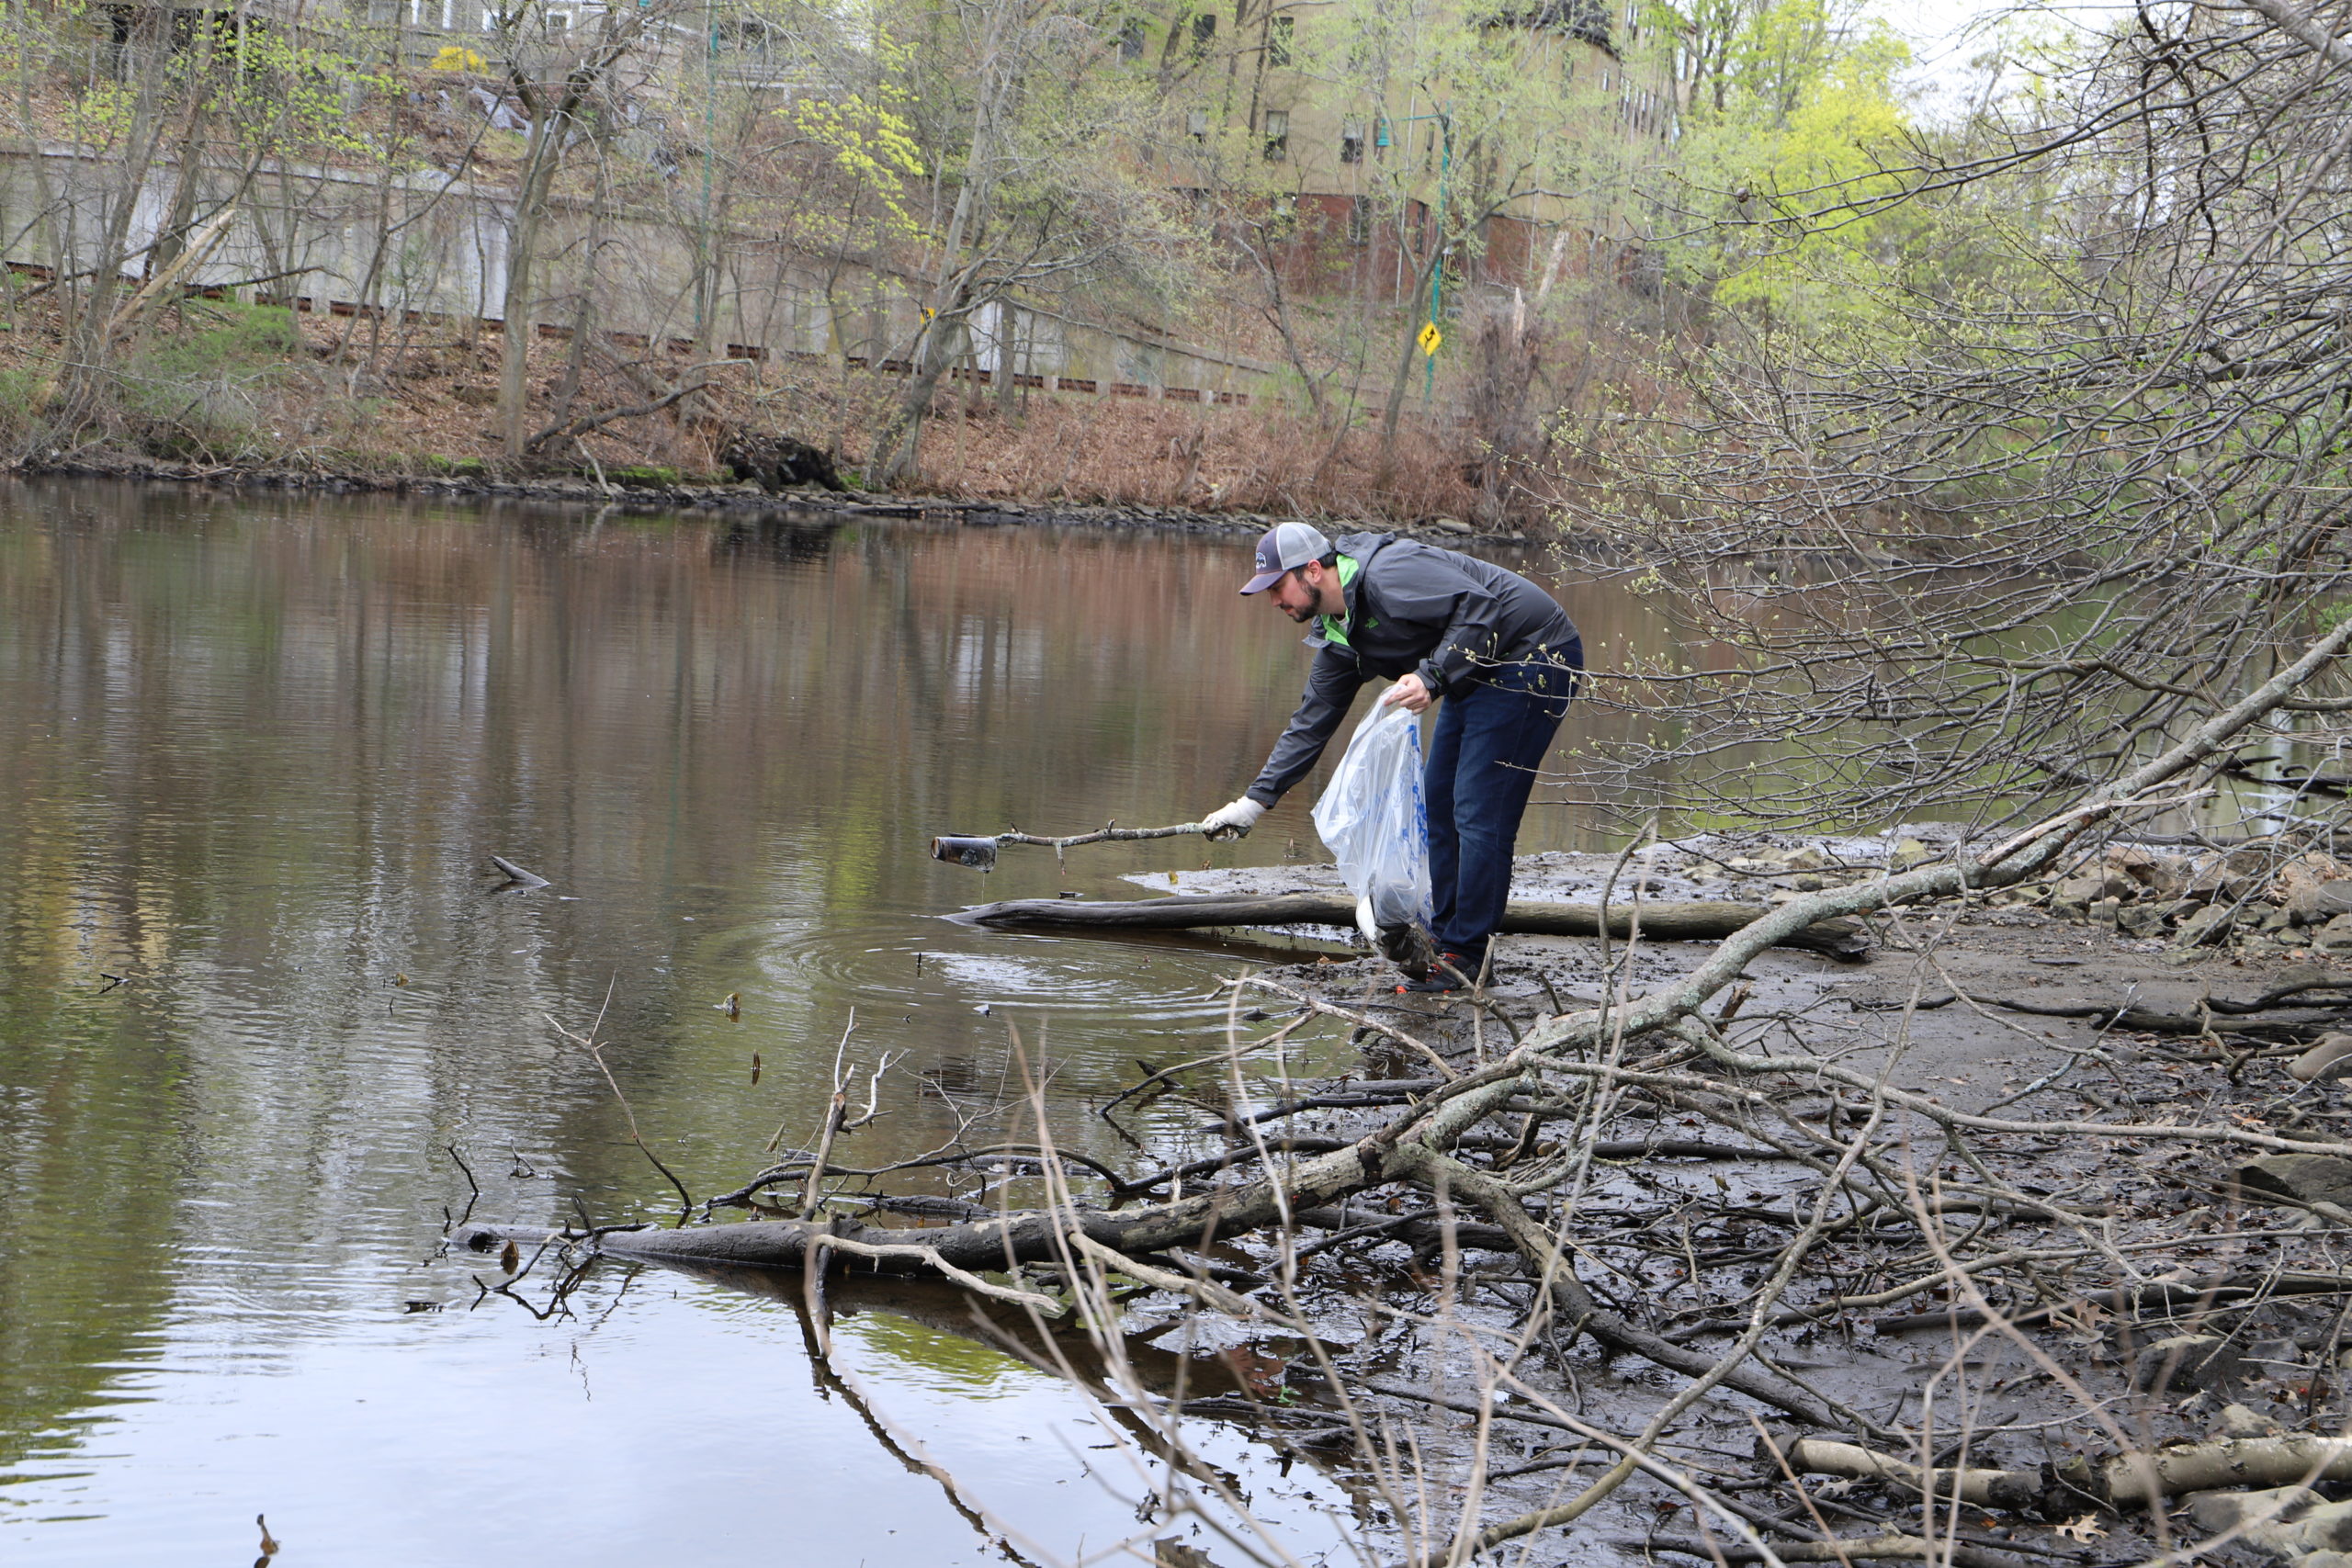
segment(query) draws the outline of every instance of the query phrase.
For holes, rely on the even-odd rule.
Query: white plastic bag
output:
[[[1359,921],[1375,941],[1378,929],[1430,924],[1431,907],[1422,747],[1417,716],[1400,706],[1379,707],[1356,728],[1329,785],[1313,808],[1312,818],[1321,840],[1335,856],[1347,885],[1358,897]]]

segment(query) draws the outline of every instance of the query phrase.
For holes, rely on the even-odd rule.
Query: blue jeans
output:
[[[1505,664],[1441,704],[1426,764],[1425,783],[1433,908],[1432,937],[1441,952],[1459,955],[1452,961],[1474,980],[1508,903],[1514,843],[1533,782],[1568,707],[1582,664],[1580,642],[1557,652],[1558,661]]]

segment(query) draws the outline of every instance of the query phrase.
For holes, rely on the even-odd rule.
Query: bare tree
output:
[[[1171,299],[1185,288],[1196,235],[1168,192],[1155,187],[1134,160],[1148,151],[1154,107],[1131,76],[1102,68],[1116,48],[1122,14],[1093,0],[962,0],[935,9],[928,22],[941,36],[919,61],[920,82],[907,91],[921,104],[924,160],[933,170],[929,217],[918,220],[922,314],[905,390],[875,438],[871,476],[878,483],[897,483],[914,472],[922,425],[940,381],[968,348],[974,317],[1023,295],[1090,291],[1098,310],[1125,296],[1137,304]]]
[[[507,456],[521,457],[530,438],[526,377],[540,254],[555,193],[569,153],[582,141],[611,131],[613,120],[595,112],[626,63],[650,71],[649,49],[677,6],[599,6],[592,28],[552,29],[541,0],[522,0],[492,13],[488,20],[511,88],[526,123],[525,152],[513,197],[503,306],[504,322],[499,413]]]
[[[2264,12],[2154,6],[1948,137],[1888,149],[1864,175],[1825,187],[1741,191],[1720,210],[1747,257],[1836,285],[1837,311],[1808,325],[1726,310],[1689,412],[1650,424],[1647,453],[1585,520],[1644,547],[1643,583],[1671,592],[1709,660],[1655,663],[1622,697],[1672,707],[1688,725],[1677,744],[1618,759],[1684,797],[1811,821],[1887,821],[1920,811],[2001,823],[2124,772],[2261,681],[2314,628],[2335,625],[2346,567],[2352,365],[2341,303],[2352,291],[2340,41],[2265,0]],[[2338,750],[2347,698],[2331,683],[2284,702],[2266,738],[2248,737],[2240,770],[2278,790],[2260,815],[2269,826],[2329,830],[2333,797],[2298,784]]]

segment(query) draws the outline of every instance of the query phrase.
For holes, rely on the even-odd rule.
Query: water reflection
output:
[[[809,1395],[796,1326],[770,1305],[677,1278],[595,1285],[574,1324],[467,1308],[478,1263],[436,1257],[444,1213],[469,1197],[452,1149],[482,1179],[484,1213],[548,1223],[673,1210],[594,1063],[548,1024],[590,1025],[649,1145],[700,1194],[730,1188],[816,1121],[845,1032],[853,1059],[904,1052],[907,1088],[853,1152],[874,1162],[933,1146],[1011,1072],[1010,1024],[1072,1111],[1133,1079],[1133,1057],[1223,1031],[1211,989],[1250,950],[1206,941],[1119,946],[976,932],[934,917],[981,897],[1127,893],[1122,874],[1313,850],[1304,791],[1240,847],[1106,845],[1071,854],[1011,853],[987,881],[926,858],[931,834],[1186,819],[1231,796],[1254,773],[1304,673],[1295,627],[1235,595],[1236,542],[800,519],[609,521],[528,509],[215,499],[102,486],[24,486],[0,498],[0,1527],[14,1553],[63,1562],[249,1548],[252,1514],[317,1560],[428,1562],[549,1544],[590,1561],[743,1551],[857,1484],[908,1534],[840,1538],[827,1560],[946,1562],[980,1551],[953,1508],[923,1523],[901,1472]],[[936,1364],[892,1341],[871,1348],[948,1440],[993,1441]],[[1022,1460],[989,1481],[1069,1495],[1077,1472]],[[1591,646],[1642,630],[1567,594]],[[494,894],[493,852],[549,878],[548,888]],[[1334,1062],[1340,1038],[1297,1036],[1288,1071]],[[1007,1365],[1032,1406],[1057,1397],[1038,1375]],[[1118,1152],[1112,1131],[1074,1115],[1072,1134]]]

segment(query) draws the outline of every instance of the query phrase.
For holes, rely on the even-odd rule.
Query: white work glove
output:
[[[1245,837],[1267,809],[1264,806],[1245,795],[1224,807],[1204,819],[1206,838],[1213,841],[1226,841]]]

